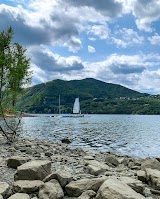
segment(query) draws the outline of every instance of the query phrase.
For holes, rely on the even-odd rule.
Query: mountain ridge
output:
[[[120,108],[120,104],[117,105],[117,101],[119,104],[119,100],[130,99],[138,99],[147,97],[150,94],[142,93],[138,92],[120,85],[116,84],[103,82],[103,81],[91,78],[87,78],[80,80],[71,80],[69,81],[57,79],[44,83],[39,84],[29,88],[28,89],[25,95],[22,96],[18,105],[21,110],[32,113],[50,113],[54,114],[59,112],[58,108],[59,100],[59,96],[61,96],[61,111],[64,113],[72,113],[73,102],[76,97],[80,98],[82,113],[121,113],[121,111],[115,109],[116,106]],[[116,100],[116,102],[112,103]]]

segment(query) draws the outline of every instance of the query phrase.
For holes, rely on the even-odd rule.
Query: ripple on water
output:
[[[106,151],[113,151],[118,153],[125,154],[132,156],[145,157],[159,157],[160,155],[160,116],[136,115],[91,115],[90,117],[78,118],[67,118],[49,117],[45,117],[45,115],[41,115],[41,117],[27,118],[22,118],[21,131],[23,136],[27,136],[40,139],[47,139],[53,141],[60,141],[62,138],[69,137],[74,141],[69,145],[72,147],[79,147],[86,148],[91,150]]]

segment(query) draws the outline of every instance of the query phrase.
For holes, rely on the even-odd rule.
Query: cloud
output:
[[[136,18],[136,22],[137,26],[140,30],[143,30],[149,32],[153,31],[151,24],[156,21],[159,20],[160,16],[160,0],[154,0],[150,1],[144,0],[140,0],[136,1],[134,6],[133,9],[133,13]]]
[[[32,63],[41,69],[47,72],[57,72],[66,73],[73,70],[79,71],[77,70],[82,70],[84,67],[79,57],[73,56],[68,57],[66,58],[52,52],[43,46],[39,47],[40,46],[36,46],[31,48],[28,50],[28,55],[32,56]]]
[[[88,46],[88,52],[93,53],[97,52],[96,51],[94,47],[90,46]]]
[[[121,3],[116,1],[117,0],[107,0],[107,3],[106,0],[87,0],[79,1],[71,0],[67,0],[67,3],[71,4],[72,6],[81,7],[81,6],[83,7],[85,6],[93,8],[101,13],[106,16],[111,18],[116,17],[120,15],[122,11],[122,5]]]
[[[103,40],[103,39],[107,39],[110,33],[110,29],[106,26],[108,25],[92,25],[94,26],[89,26],[88,29],[87,34],[90,35],[98,36],[99,38]]]
[[[157,32],[154,36],[148,38],[148,39],[152,45],[160,45],[160,36]]]
[[[137,34],[139,33],[136,32],[132,29],[122,28],[124,29],[121,29],[115,32],[114,36],[112,36],[110,40],[118,46],[124,48],[129,47],[127,46],[131,46],[139,44],[139,45],[143,43],[144,39],[144,37]]]

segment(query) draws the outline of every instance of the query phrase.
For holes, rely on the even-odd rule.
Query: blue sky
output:
[[[153,94],[160,94],[160,0],[69,0],[0,0],[0,31],[5,30],[11,25],[15,34],[13,39],[23,45],[27,50],[27,54],[31,59],[31,69],[33,72],[33,85],[44,82],[56,79],[71,80],[76,79],[93,78],[101,80],[105,82],[119,84],[137,91]]]

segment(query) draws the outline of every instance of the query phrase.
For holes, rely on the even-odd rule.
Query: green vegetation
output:
[[[12,117],[15,113],[15,106],[18,99],[19,94],[23,93],[24,87],[24,86],[28,84],[30,81],[30,73],[29,71],[30,59],[27,58],[25,54],[26,50],[18,43],[12,43],[13,35],[14,34],[12,29],[10,26],[6,32],[4,31],[0,32],[0,115],[3,119],[5,126],[4,128],[1,124],[0,129],[0,130],[6,137],[9,141],[12,141],[16,133],[16,131],[20,122],[20,120],[14,125],[10,126],[7,120],[5,119],[6,115],[6,109],[8,113],[8,114],[12,114]],[[8,131],[11,131],[11,139],[10,139]],[[7,128],[8,130],[5,129]]]
[[[95,114],[160,114],[160,98],[145,94],[134,91],[119,85],[107,83],[98,80],[87,78],[88,79],[67,81],[59,80],[55,80],[48,82],[45,84],[40,84],[29,88],[25,95],[21,97],[21,102],[19,106],[23,111],[33,113],[50,113],[54,114],[58,113],[59,108],[58,104],[59,94],[61,97],[61,113],[72,113],[72,109],[75,97],[80,97],[81,107],[82,113]]]

